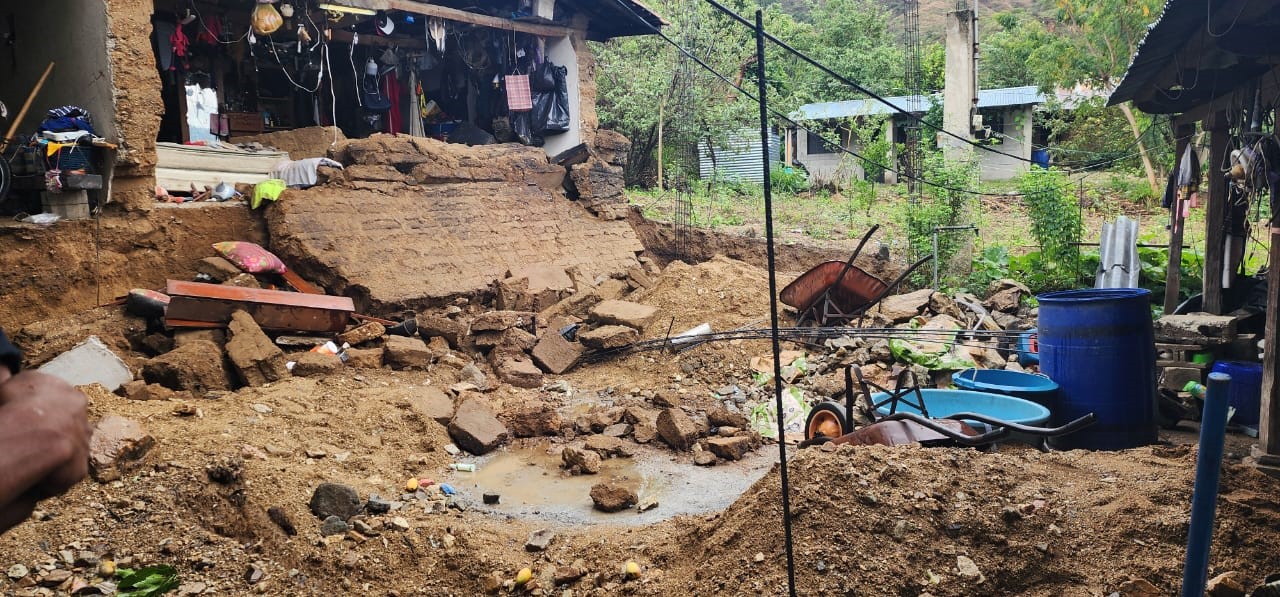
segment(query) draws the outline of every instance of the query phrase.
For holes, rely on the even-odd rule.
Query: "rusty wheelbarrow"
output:
[[[982,447],[1005,441],[1018,441],[1048,452],[1047,438],[1069,434],[1094,424],[1096,417],[1091,413],[1058,427],[1050,428],[1027,425],[972,412],[958,412],[939,418],[930,417],[918,384],[909,370],[899,371],[894,390],[889,390],[865,379],[858,365],[851,365],[845,369],[846,385],[843,404],[834,400],[824,401],[814,406],[806,421],[804,446],[825,443],[860,445],[895,445],[908,444]],[[854,417],[855,400],[860,395],[871,423],[855,430]],[[873,402],[871,387],[888,396],[879,402]],[[905,405],[918,412],[898,411],[899,405]],[[877,418],[877,412],[886,406],[889,414]],[[855,392],[854,383],[855,376],[861,392]]]
[[[856,258],[879,226],[871,226],[847,261],[827,261],[812,268],[787,285],[779,294],[779,301],[798,310],[796,326],[810,322],[821,327],[847,324],[855,319],[859,320],[868,310],[894,291],[914,271],[933,257],[927,256],[908,267],[898,278],[888,283],[855,265]]]

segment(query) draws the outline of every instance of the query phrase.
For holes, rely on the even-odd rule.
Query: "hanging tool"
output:
[[[9,139],[13,137],[30,108],[35,98],[41,90],[55,66],[55,62],[50,62],[28,96],[22,107],[11,122],[10,127],[3,139],[0,139],[0,153],[6,150],[9,143]]]

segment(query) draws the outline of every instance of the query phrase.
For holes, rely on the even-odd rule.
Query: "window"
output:
[[[820,154],[828,154],[835,153],[840,150],[833,144],[828,142],[820,135],[811,132],[807,132],[806,148],[807,154],[811,155]],[[835,133],[828,133],[833,136]]]

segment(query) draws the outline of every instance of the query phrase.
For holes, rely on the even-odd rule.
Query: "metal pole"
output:
[[[1187,547],[1181,595],[1185,597],[1200,597],[1204,595],[1214,522],[1224,446],[1228,407],[1228,394],[1231,378],[1228,374],[1215,372],[1209,374],[1200,431],[1200,438]]]
[[[762,11],[758,9],[755,14],[755,35],[757,59],[757,76],[764,183],[763,188],[769,281],[771,335],[774,371],[774,387],[778,432],[777,440],[778,444],[782,505],[789,597],[796,597],[796,591],[786,452],[780,340],[776,268],[770,176],[771,157],[769,150],[769,126],[766,94],[767,88],[765,62],[765,38]]]
[[[939,233],[939,229],[935,226],[932,236],[932,253],[933,257],[932,262],[933,277],[932,278],[932,289],[937,290],[939,283],[939,266],[938,262],[939,244],[938,239]]]

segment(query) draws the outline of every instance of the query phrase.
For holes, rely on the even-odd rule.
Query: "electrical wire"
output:
[[[841,83],[869,96],[873,99],[887,106],[896,112],[920,124],[977,148],[1025,162],[1034,163],[1031,159],[997,150],[961,136],[932,123],[913,113],[896,105],[880,95],[851,80],[772,35],[766,32],[765,37],[787,51],[832,77]],[[705,0],[715,8],[746,26],[753,27],[749,21],[721,4],[716,0]],[[655,27],[637,15],[637,19],[656,31]]]
[[[1249,4],[1247,1],[1240,1],[1240,9],[1235,17],[1227,28],[1220,33],[1214,33],[1211,26],[1212,8],[1213,0],[1206,0],[1206,33],[1210,36],[1216,38],[1222,37],[1229,33],[1235,26]]]

